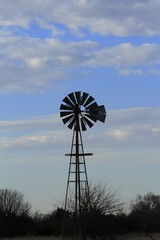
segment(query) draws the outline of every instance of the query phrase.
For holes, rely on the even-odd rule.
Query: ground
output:
[[[114,239],[117,240],[160,240],[160,233],[156,234],[157,233],[150,235],[151,234],[145,235],[147,234],[129,234],[120,236],[116,236],[118,237]],[[16,240],[61,240],[61,238],[55,237],[50,237],[44,236],[46,237],[40,237],[42,236],[38,237],[33,236],[31,237],[17,237],[13,239]],[[2,239],[5,240],[11,240],[8,238],[4,238],[6,239]],[[109,240],[111,239],[107,239],[105,240]]]

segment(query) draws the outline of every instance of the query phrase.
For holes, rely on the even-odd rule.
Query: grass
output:
[[[142,234],[129,234],[118,237],[117,238],[116,240],[160,240],[160,233],[156,234],[144,234],[140,233]]]
[[[154,234],[147,235],[143,234],[131,234],[123,235],[118,237],[118,236],[114,239],[117,240],[160,240],[160,233],[156,233]],[[36,236],[32,236],[28,237],[17,237],[12,240],[62,240],[61,239],[61,238],[56,237],[52,236],[54,237],[44,236],[45,237],[39,236],[40,237]],[[5,238],[2,240],[11,240],[10,238]],[[105,238],[107,239],[105,240],[111,240],[109,239]],[[67,240],[71,240],[73,239],[69,239]],[[93,239],[88,239],[91,240]]]
[[[28,237],[16,237],[12,239],[15,240],[61,240],[61,238],[56,237],[52,236],[54,237],[47,236],[41,237],[43,236],[32,236]],[[3,240],[13,240],[10,238],[3,238]]]

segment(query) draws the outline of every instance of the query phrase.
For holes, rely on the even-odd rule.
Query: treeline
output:
[[[138,195],[135,199],[130,202],[130,208],[128,212],[124,213],[123,209],[125,205],[119,199],[116,192],[107,186],[100,186],[99,184],[90,188],[90,203],[88,206],[87,201],[84,201],[82,206],[83,214],[83,224],[85,235],[94,239],[97,237],[104,238],[108,236],[114,236],[129,233],[137,233],[141,232],[145,233],[160,232],[160,195],[156,195],[152,193],[148,193],[144,195]],[[62,232],[62,228],[64,215],[64,209],[60,206],[52,212],[47,214],[41,214],[37,212],[31,215],[31,205],[27,202],[26,202],[22,193],[15,191],[6,189],[2,189],[0,192],[0,237],[9,237],[33,235],[38,236],[60,236]],[[66,211],[65,230],[64,232],[66,237],[72,237],[74,233],[75,216],[72,210],[72,203],[70,209]]]

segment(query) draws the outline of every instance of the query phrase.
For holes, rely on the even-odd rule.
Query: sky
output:
[[[64,201],[69,161],[65,154],[69,152],[72,138],[72,131],[65,126],[59,116],[59,108],[64,97],[70,93],[76,91],[87,92],[96,99],[98,105],[105,105],[107,116],[105,123],[97,122],[94,127],[83,133],[83,144],[86,152],[93,152],[93,157],[86,158],[88,177],[90,182],[99,182],[103,177],[105,182],[118,189],[120,197],[126,204],[139,193],[144,194],[148,192],[160,194],[159,184],[160,180],[160,77],[160,0],[121,0],[117,1],[111,0],[59,0],[0,0],[0,188],[16,189],[24,194],[25,199],[31,203],[33,211],[38,210],[43,213],[51,212]]]

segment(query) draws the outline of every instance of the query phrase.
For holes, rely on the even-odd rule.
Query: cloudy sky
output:
[[[59,116],[59,107],[63,98],[71,92],[77,91],[88,92],[94,97],[99,105],[105,104],[107,112],[107,119],[105,123],[97,123],[94,127],[83,134],[84,145],[87,152],[93,152],[93,157],[87,158],[87,168],[90,181],[98,181],[105,177],[105,181],[119,189],[120,195],[126,203],[138,193],[146,193],[150,191],[160,195],[159,183],[160,179],[159,171],[160,167],[160,72],[160,0],[121,0],[117,1],[109,0],[59,0],[0,0],[0,187],[15,189],[24,193],[26,199],[32,203],[33,210],[37,209],[44,213],[50,211],[64,199],[69,161],[64,155],[70,150],[72,133],[62,122]]]

